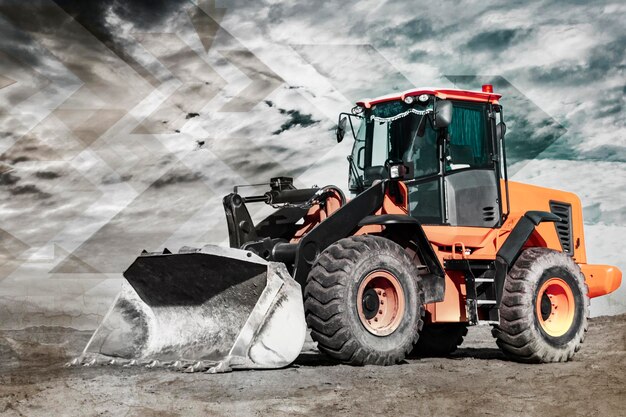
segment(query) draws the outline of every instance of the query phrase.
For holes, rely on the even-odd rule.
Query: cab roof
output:
[[[441,99],[452,99],[466,101],[492,103],[497,104],[502,95],[498,93],[477,91],[442,88],[437,88],[424,87],[405,91],[400,93],[395,93],[371,99],[363,99],[356,102],[357,105],[368,109],[375,105],[380,103],[398,100],[403,100],[408,96],[418,96],[424,94],[433,95]]]

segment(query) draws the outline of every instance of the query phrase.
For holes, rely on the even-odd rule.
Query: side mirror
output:
[[[496,137],[498,141],[502,139],[503,139],[504,136],[506,132],[506,126],[504,122],[499,122],[496,126]]]
[[[339,122],[336,130],[336,134],[337,142],[340,143],[343,139],[345,135],[346,126],[347,120],[347,116],[346,118],[345,116],[341,118]]]
[[[434,124],[436,128],[443,128],[449,126],[452,120],[453,109],[452,102],[445,100],[440,100],[436,102],[434,114]]]

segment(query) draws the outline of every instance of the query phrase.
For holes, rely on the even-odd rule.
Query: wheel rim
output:
[[[398,327],[404,315],[405,298],[402,287],[398,279],[394,275],[387,271],[381,270],[377,270],[368,274],[362,281],[359,287],[357,297],[357,307],[359,318],[366,329],[371,333],[378,336],[385,336],[394,332]]]
[[[569,285],[562,278],[550,278],[542,285],[537,294],[536,303],[536,314],[540,325],[547,334],[554,337],[558,337],[564,335],[571,327],[574,321],[575,305],[575,301],[573,293]]]

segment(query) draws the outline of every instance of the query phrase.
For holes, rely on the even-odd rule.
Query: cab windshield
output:
[[[376,105],[362,118],[355,134],[351,157],[349,185],[351,191],[359,192],[371,185],[374,180],[387,178],[386,160],[402,161],[408,168],[407,180],[423,178],[438,174],[441,168],[447,172],[467,168],[488,168],[492,166],[491,147],[487,139],[486,108],[484,104],[459,102],[454,102],[452,123],[447,129],[448,141],[441,141],[443,147],[441,151],[438,143],[439,131],[432,126],[432,102],[407,104],[401,101],[393,101]],[[444,155],[443,168],[440,167],[439,153]]]
[[[400,102],[391,102],[376,106],[366,117],[362,118],[356,134],[351,157],[353,162],[350,174],[350,190],[355,191],[370,186],[374,180],[386,178],[385,162],[389,160],[402,161],[409,169],[409,176],[413,177],[430,175],[438,172],[437,143],[437,132],[433,129],[432,124],[427,116],[432,110],[428,105],[416,106],[410,106]]]
[[[412,177],[436,174],[438,170],[437,155],[437,133],[426,120],[421,121],[423,116],[410,114],[399,119],[392,121],[363,120],[357,131],[356,139],[352,148],[352,158],[355,166],[350,176],[350,190],[356,190],[360,182],[367,187],[375,180],[386,178],[385,161],[390,160],[403,161],[405,165],[409,167],[409,176]],[[370,142],[366,140],[367,136],[372,138]],[[420,121],[423,125],[420,130]]]

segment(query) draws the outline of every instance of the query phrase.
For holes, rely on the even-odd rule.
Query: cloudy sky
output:
[[[626,5],[621,2],[510,2],[506,7],[497,2],[326,1],[322,3],[290,1],[160,1],[0,0],[0,327],[52,324],[92,328],[109,305],[120,286],[121,273],[141,250],[227,242],[221,199],[236,184],[255,184],[276,175],[292,175],[300,186],[333,183],[346,187],[349,140],[337,146],[332,135],[338,112],[350,109],[355,100],[419,86],[440,86],[479,89],[481,84],[491,81],[504,96],[509,161],[513,179],[575,192],[583,201],[589,262],[615,264],[626,270],[626,225],[625,30]],[[592,303],[592,314],[626,312],[626,289]]]

